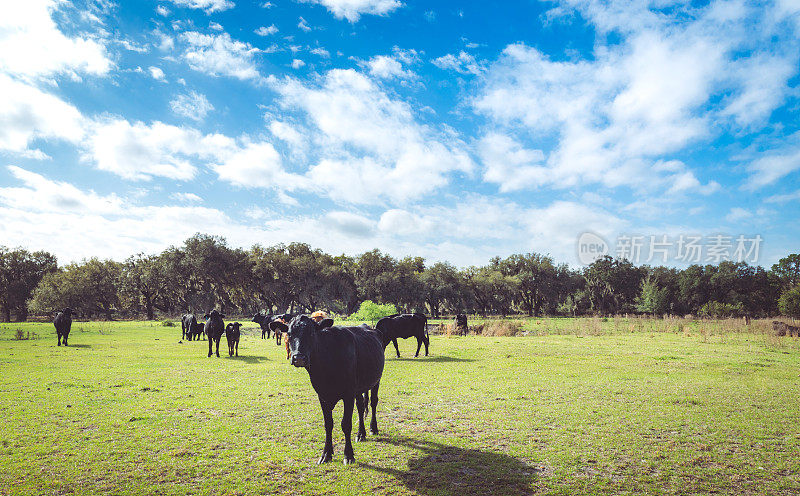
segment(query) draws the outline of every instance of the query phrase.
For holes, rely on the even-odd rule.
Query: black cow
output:
[[[351,440],[353,405],[355,400],[359,416],[359,425],[356,441],[366,440],[364,420],[366,407],[365,396],[371,391],[371,401],[372,415],[370,429],[373,434],[378,434],[376,415],[379,385],[384,366],[384,348],[379,334],[365,326],[353,327],[332,327],[333,319],[325,319],[318,323],[306,315],[301,315],[292,319],[288,325],[276,319],[269,325],[273,330],[287,332],[292,366],[307,368],[312,385],[318,396],[323,415],[326,435],[324,448],[318,463],[331,462],[333,451],[332,439],[333,419],[333,408],[342,399],[344,412],[341,425],[345,438],[344,463],[349,464],[355,461]]]
[[[468,332],[467,316],[464,314],[458,314],[455,318],[455,325],[457,333],[461,336],[461,335],[466,336]]]
[[[273,318],[273,314],[266,314],[258,313],[252,317],[252,322],[258,323],[262,331],[262,339],[269,339],[271,330],[269,327],[269,324]]]
[[[400,356],[397,339],[404,338],[416,337],[418,346],[415,357],[419,356],[420,349],[423,343],[425,346],[425,356],[428,356],[429,344],[429,336],[427,330],[427,317],[419,313],[413,314],[397,314],[389,316],[379,320],[376,325],[376,329],[382,337],[384,349],[391,341],[394,345],[398,359]]]
[[[209,346],[208,351],[208,357],[212,357],[212,345],[216,342],[216,356],[219,357],[219,346],[222,335],[226,329],[223,321],[224,315],[220,313],[215,309],[208,314],[204,315],[207,320],[204,327],[204,331],[207,337]]]
[[[187,336],[189,341],[193,340],[200,340],[202,335],[203,335],[204,331],[205,324],[201,322],[193,322],[191,329],[187,331]]]
[[[226,338],[228,346],[229,356],[233,356],[235,349],[235,354],[238,358],[238,346],[240,338],[241,333],[240,332],[241,324],[238,322],[227,324],[225,330]]]
[[[57,333],[58,345],[60,347],[63,339],[64,346],[68,346],[68,337],[71,329],[72,319],[72,309],[68,307],[57,313],[53,322]]]
[[[182,339],[186,339],[191,340],[191,335],[192,325],[197,322],[194,314],[185,314],[181,317]]]
[[[271,318],[271,322],[276,321],[282,321],[287,324],[298,314],[284,313],[286,314],[273,315]],[[282,340],[282,332],[276,329],[272,329],[275,334],[276,344],[280,347]]]

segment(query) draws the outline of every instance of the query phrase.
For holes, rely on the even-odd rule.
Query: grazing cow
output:
[[[398,359],[400,356],[397,339],[400,338],[406,339],[412,337],[416,337],[418,346],[415,357],[419,356],[420,349],[423,343],[425,346],[425,356],[428,356],[429,342],[429,336],[427,330],[427,317],[419,313],[413,314],[398,314],[389,316],[379,320],[376,325],[376,329],[383,339],[384,349],[391,341],[394,345]]]
[[[468,332],[467,316],[464,314],[458,314],[455,318],[455,325],[457,333],[461,336],[461,335],[466,336]]]
[[[283,313],[285,314],[273,315],[272,318],[272,322],[276,321],[280,321],[287,324],[298,314]],[[280,346],[282,342],[282,332],[276,328],[271,328],[275,334],[276,341],[276,345]]]
[[[63,342],[64,346],[68,346],[68,337],[71,329],[72,319],[72,309],[68,307],[57,313],[54,319],[54,324],[57,334],[58,346],[61,346],[63,337]]]
[[[222,335],[226,329],[223,321],[224,315],[220,313],[215,309],[208,314],[204,315],[207,320],[204,327],[204,331],[207,337],[209,346],[208,351],[208,357],[212,357],[212,345],[216,342],[216,356],[219,357],[219,346]]]
[[[262,331],[262,339],[269,339],[271,330],[269,327],[269,323],[270,323],[273,317],[271,314],[262,314],[260,312],[253,316],[252,321],[258,323]]]
[[[341,400],[343,404],[342,430],[345,436],[344,463],[349,464],[355,461],[351,438],[353,406],[355,400],[359,416],[359,423],[356,442],[366,440],[364,418],[366,409],[365,396],[371,391],[370,405],[372,409],[370,429],[373,434],[378,434],[376,415],[379,385],[384,366],[384,347],[379,334],[365,326],[351,327],[332,326],[333,321],[327,318],[318,323],[305,314],[292,319],[289,324],[276,320],[270,324],[273,330],[287,332],[291,364],[297,367],[304,367],[308,371],[312,386],[317,393],[323,414],[326,436],[324,448],[318,463],[331,462],[333,451],[332,439],[333,419],[333,408]]]
[[[200,340],[200,339],[204,332],[204,327],[205,327],[204,323],[200,322],[193,322],[191,329],[186,333],[189,337],[189,341],[193,340]]]
[[[194,314],[184,314],[181,319],[182,339],[186,339],[191,340],[192,326],[197,322]]]
[[[240,332],[241,325],[238,321],[234,323],[228,323],[225,329],[226,338],[228,346],[229,356],[233,356],[235,349],[235,354],[238,358],[238,346],[240,338],[241,333]]]
[[[800,327],[789,325],[783,322],[779,321],[773,321],[773,329],[777,336],[781,336],[800,337]]]

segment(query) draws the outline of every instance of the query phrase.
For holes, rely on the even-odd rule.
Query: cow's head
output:
[[[287,332],[286,340],[288,348],[288,357],[293,365],[297,367],[309,367],[310,363],[311,352],[316,344],[317,333],[324,329],[333,325],[333,319],[327,319],[317,322],[306,315],[301,315],[292,319],[288,324],[284,320],[277,319],[270,323],[270,328],[276,332]]]
[[[236,323],[229,323],[226,327],[226,331],[231,330],[237,332],[239,332],[242,324],[238,322],[234,322]]]
[[[204,315],[204,318],[208,319],[223,318],[226,316],[215,309],[210,312]]]
[[[72,309],[69,307],[67,307],[63,309],[62,312],[65,316],[70,317],[72,314]]]
[[[257,323],[261,324],[265,319],[266,318],[261,312],[257,313],[253,316],[251,321]]]

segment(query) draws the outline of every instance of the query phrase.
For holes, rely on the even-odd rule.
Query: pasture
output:
[[[305,370],[291,367],[273,340],[261,340],[255,324],[248,322],[243,329],[238,358],[206,358],[207,341],[179,343],[181,327],[164,327],[158,322],[73,323],[69,347],[57,347],[53,324],[0,324],[0,494],[161,494],[165,495],[326,494],[512,495],[533,494],[800,494],[800,340],[772,337],[760,331],[742,333],[733,326],[688,324],[674,328],[659,322],[579,319],[529,319],[524,323],[529,335],[516,337],[431,336],[431,356],[413,359],[414,340],[400,341],[401,359],[389,345],[377,414],[381,433],[355,445],[356,464],[342,466],[341,404],[334,411],[334,462],[315,466],[325,437],[319,406]],[[35,334],[31,340],[15,340],[16,330]]]

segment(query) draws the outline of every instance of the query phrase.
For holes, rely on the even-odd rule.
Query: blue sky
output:
[[[416,2],[393,0],[173,0],[136,2],[31,0],[0,4],[0,244],[53,251],[63,263],[95,255],[120,260],[136,252],[156,253],[198,232],[223,235],[234,246],[302,241],[331,253],[357,254],[377,247],[395,256],[418,255],[463,266],[486,263],[491,256],[536,251],[577,266],[576,242],[583,232],[594,232],[613,246],[620,236],[666,237],[762,236],[758,263],[769,265],[800,247],[800,106],[800,3],[790,0],[773,2],[601,1]],[[682,265],[671,255],[666,264]]]

